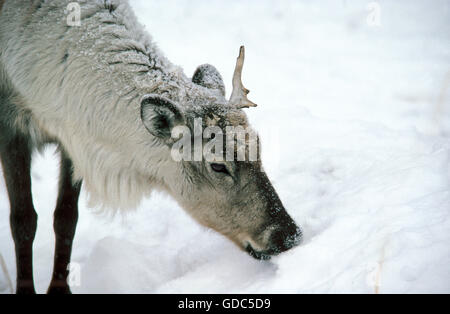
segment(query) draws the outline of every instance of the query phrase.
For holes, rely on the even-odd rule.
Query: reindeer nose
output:
[[[288,250],[296,246],[301,243],[302,237],[302,233],[300,228],[293,222],[292,222],[287,225],[280,226],[272,232],[269,242],[272,250],[276,252],[276,253],[280,253]]]

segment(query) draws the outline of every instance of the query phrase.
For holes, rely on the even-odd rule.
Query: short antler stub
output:
[[[241,46],[239,56],[237,60],[232,82],[233,84],[233,89],[232,94],[229,101],[230,105],[234,106],[238,108],[243,108],[256,107],[257,105],[249,100],[247,97],[250,91],[243,86],[242,79],[242,72],[245,56],[245,50],[244,46]]]

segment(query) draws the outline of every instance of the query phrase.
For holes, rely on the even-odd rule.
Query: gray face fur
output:
[[[173,166],[178,168],[176,180],[180,187],[171,193],[189,214],[200,223],[223,234],[256,258],[263,259],[287,250],[299,243],[301,238],[301,231],[288,214],[262,167],[258,146],[258,161],[225,161],[219,162],[197,161],[182,161]],[[225,132],[227,126],[240,126],[245,129],[249,127],[245,113],[241,110],[227,105],[223,98],[225,91],[220,74],[211,65],[203,65],[198,68],[193,78],[193,82],[214,91],[219,95],[216,102],[207,102],[202,105],[187,107],[178,105],[167,99],[157,96],[149,96],[142,101],[142,120],[148,131],[153,135],[162,139],[171,147],[170,132],[175,125],[186,125],[194,135],[193,119],[200,118],[204,121],[210,121],[207,126],[218,126]],[[224,152],[228,145],[224,139]]]

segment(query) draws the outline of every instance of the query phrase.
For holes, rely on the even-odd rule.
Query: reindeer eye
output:
[[[223,164],[212,163],[211,166],[212,170],[216,172],[227,174],[229,175],[229,173],[225,165]]]

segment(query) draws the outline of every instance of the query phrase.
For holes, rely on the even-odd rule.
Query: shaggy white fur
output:
[[[70,0],[46,1],[10,0],[5,2],[0,17],[0,89],[11,91],[15,96],[14,105],[23,107],[23,113],[14,117],[16,125],[31,134],[36,145],[56,139],[73,159],[75,179],[82,179],[90,197],[90,206],[101,205],[117,209],[133,208],[155,187],[169,192],[181,189],[182,184],[176,180],[180,165],[171,160],[169,148],[148,132],[141,121],[140,110],[142,96],[155,93],[182,105],[183,114],[188,115],[190,111],[200,111],[211,104],[226,103],[222,93],[218,93],[193,83],[180,68],[173,65],[165,58],[139,23],[126,0],[104,1],[78,1],[81,7],[81,27],[67,26],[67,6]]]

